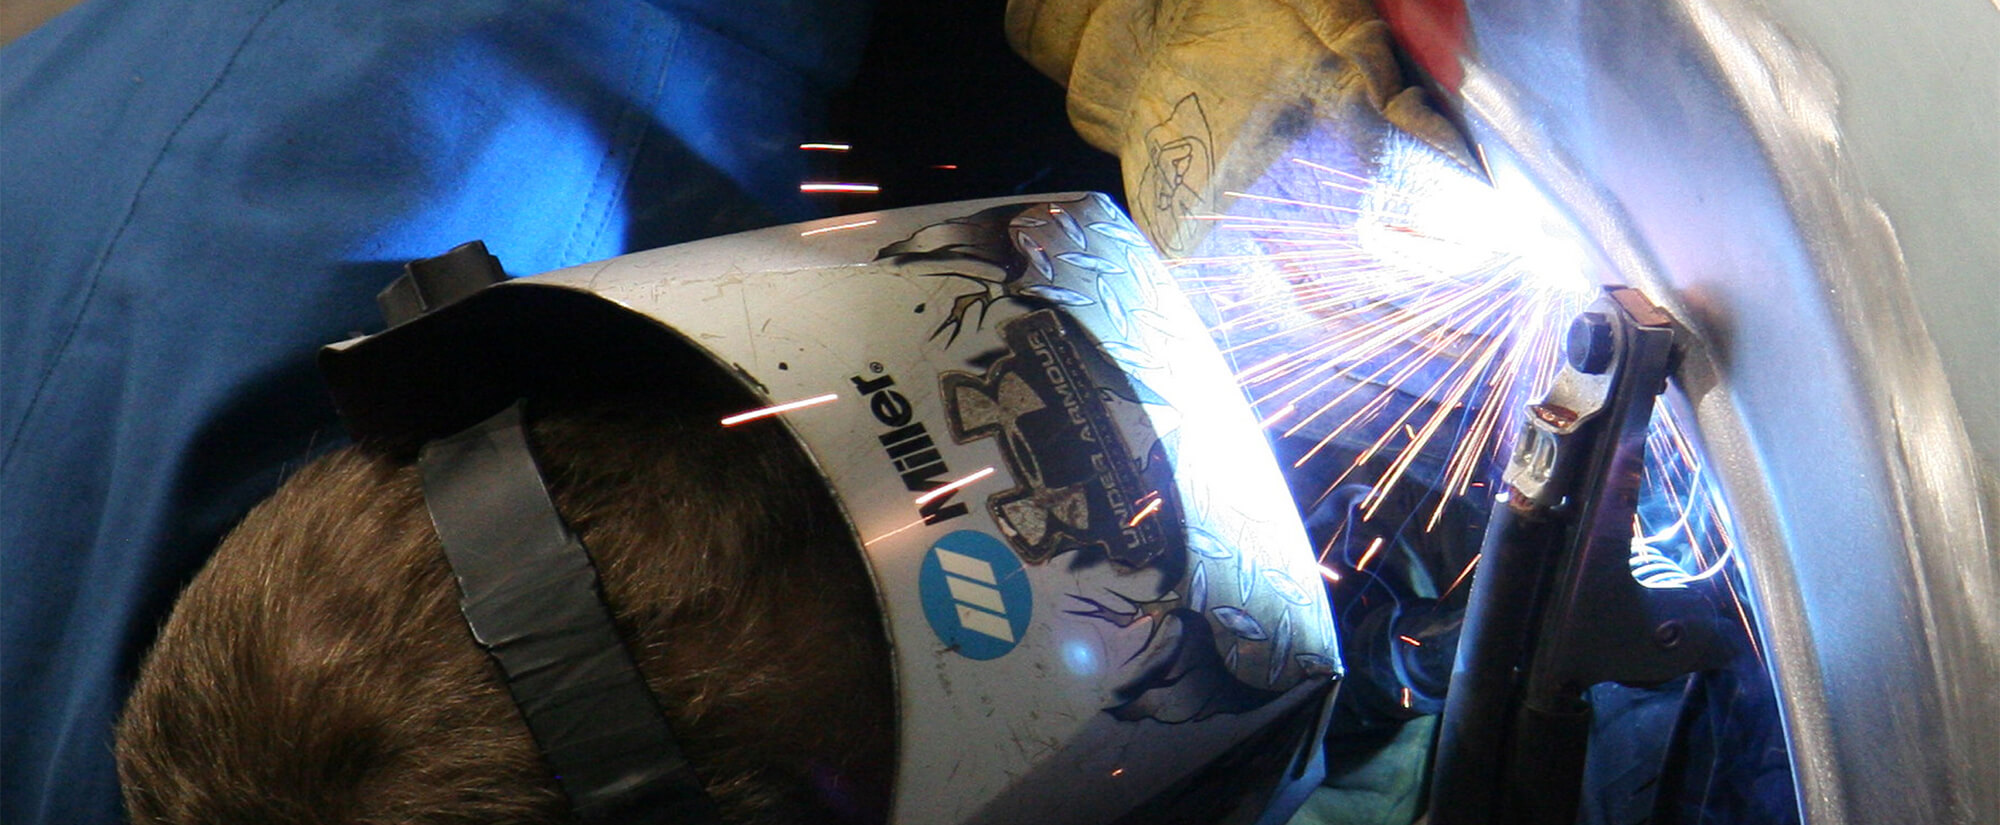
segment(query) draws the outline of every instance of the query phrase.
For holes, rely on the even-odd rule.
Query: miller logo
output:
[[[947,648],[974,660],[991,660],[1012,651],[1026,634],[1033,611],[1033,594],[1030,580],[1008,546],[992,535],[974,530],[957,530],[939,539],[926,555],[919,571],[919,590],[927,621]]]
[[[1037,310],[1001,323],[1000,330],[1008,352],[993,362],[984,376],[960,372],[943,373],[940,382],[953,438],[960,443],[994,436],[1019,486],[991,495],[986,506],[1025,562],[1038,564],[1064,552],[1089,549],[1127,571],[1144,567],[1163,554],[1177,559],[1185,543],[1179,498],[1164,452],[1140,407],[1142,388],[1135,388],[1120,369],[1054,310]],[[1150,448],[1142,458],[1135,457],[1121,434],[1120,422]]]
[[[895,383],[893,376],[884,375],[873,380],[855,376],[850,379],[858,391],[868,399],[870,412],[882,424],[890,428],[879,440],[892,464],[910,492],[926,493],[943,486],[950,477],[950,472],[923,423],[914,419],[912,407],[905,396],[891,388]],[[968,509],[964,503],[953,502],[957,490],[919,504],[919,512],[925,524],[935,524],[967,514]]]

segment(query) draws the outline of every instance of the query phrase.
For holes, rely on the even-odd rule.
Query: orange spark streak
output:
[[[870,194],[879,193],[880,189],[878,184],[857,183],[822,182],[808,182],[800,184],[800,191],[804,193],[853,193]]]
[[[1127,527],[1132,527],[1137,526],[1143,520],[1157,512],[1163,506],[1164,500],[1159,498],[1155,498],[1136,514],[1128,523]]]
[[[1451,593],[1468,577],[1479,562],[1483,554],[1475,554],[1465,567],[1443,594],[1439,596],[1440,602]]]
[[[1385,392],[1378,396],[1360,411],[1351,416],[1325,437],[1293,466],[1299,466],[1329,444],[1340,434],[1359,421],[1364,419],[1364,415],[1385,406],[1390,396]],[[1389,435],[1393,433],[1395,427],[1403,423],[1442,385],[1443,379],[1451,376],[1463,363],[1456,364],[1441,377],[1439,384],[1435,384],[1395,422],[1387,429],[1382,438],[1377,440],[1363,455],[1358,463],[1364,463],[1384,446]],[[1388,389],[1398,388],[1407,378],[1429,362],[1428,357],[1414,361],[1385,383]],[[1334,404],[1344,400],[1344,396],[1366,384],[1358,384],[1317,412],[1303,420],[1288,431],[1287,436],[1296,432]],[[1393,361],[1370,377],[1370,382],[1397,362]],[[1421,444],[1415,444],[1405,450],[1405,455],[1421,450]],[[1423,351],[1415,350],[1399,357],[1397,361]],[[1449,340],[1455,340],[1464,333],[1455,333]],[[1467,374],[1476,374],[1476,370]]]
[[[831,402],[839,399],[836,393],[828,393],[822,395],[751,410],[721,419],[721,425],[727,427],[754,420],[777,415],[795,410]]]
[[[1754,626],[1748,618],[1744,607],[1733,586],[1724,588],[1730,595],[1740,621],[1745,629],[1753,655],[1759,662],[1760,666],[1764,664],[1764,659]]]
[[[804,231],[800,233],[800,237],[808,237],[831,232],[868,226],[878,223],[880,221],[871,219],[862,221]]]
[[[1367,563],[1372,560],[1383,545],[1385,541],[1385,537],[1377,536],[1372,541],[1360,560],[1355,564],[1355,570],[1360,571],[1364,570]]]
[[[1224,191],[1225,196],[1322,210],[1358,214],[1362,214],[1361,210],[1350,207],[1346,207],[1260,195],[1230,191]]]
[[[1260,429],[1267,429],[1280,421],[1296,412],[1296,407],[1289,402],[1264,420],[1260,421],[1258,425]]]
[[[863,543],[864,547],[871,546],[876,543],[920,526],[924,525],[924,520],[920,518],[903,526],[889,532],[864,541]]]
[[[1421,453],[1420,448],[1404,449],[1384,477],[1377,485],[1373,494],[1375,500],[1372,506],[1364,503],[1364,518],[1371,517],[1376,509],[1386,500],[1386,491],[1393,486]],[[1492,358],[1498,348],[1497,343],[1486,348],[1479,360],[1450,389],[1450,397],[1462,397],[1472,381]],[[1440,405],[1437,410],[1426,423],[1416,444],[1426,444],[1442,425],[1450,409]],[[1409,409],[1412,414],[1436,389],[1435,385]],[[1405,419],[1411,414],[1405,413]]]
[[[988,466],[965,477],[938,487],[922,495],[915,500],[916,505],[922,505],[970,485],[995,473],[995,467]]]

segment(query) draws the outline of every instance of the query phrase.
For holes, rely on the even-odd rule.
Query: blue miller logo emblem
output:
[[[940,640],[949,648],[969,658],[983,660],[997,658],[1013,650],[1027,629],[1032,609],[1032,591],[1020,562],[1006,544],[988,533],[960,529],[941,538],[925,556],[919,578],[920,594],[928,621]]]

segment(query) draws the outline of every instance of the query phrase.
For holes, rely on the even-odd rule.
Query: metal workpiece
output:
[[[1481,0],[1467,5],[1449,60],[1428,60],[1443,95],[1501,184],[1536,187],[1574,220],[1607,278],[1639,286],[1687,326],[1689,353],[1675,374],[1731,510],[1769,667],[1779,688],[1803,815],[1809,823],[2000,822],[2000,557],[2000,381],[1995,378],[2000,233],[1992,231],[2000,192],[1999,131],[2000,8],[1973,0],[1906,8],[1849,0],[1668,0],[1622,4],[1570,0]]]

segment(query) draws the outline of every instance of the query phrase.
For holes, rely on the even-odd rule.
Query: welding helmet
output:
[[[877,591],[891,645],[899,728],[892,823],[1168,823],[1194,805],[1227,822],[1283,822],[1321,777],[1320,742],[1341,670],[1328,602],[1293,502],[1242,394],[1187,299],[1131,222],[1103,195],[1079,194],[976,201],[854,215],[689,243],[484,286],[418,266],[382,296],[392,327],[326,348],[321,362],[349,428],[359,436],[447,439],[522,397],[649,385],[672,386],[691,370],[726,376],[773,408],[808,402],[776,416],[809,455],[849,521]]]

